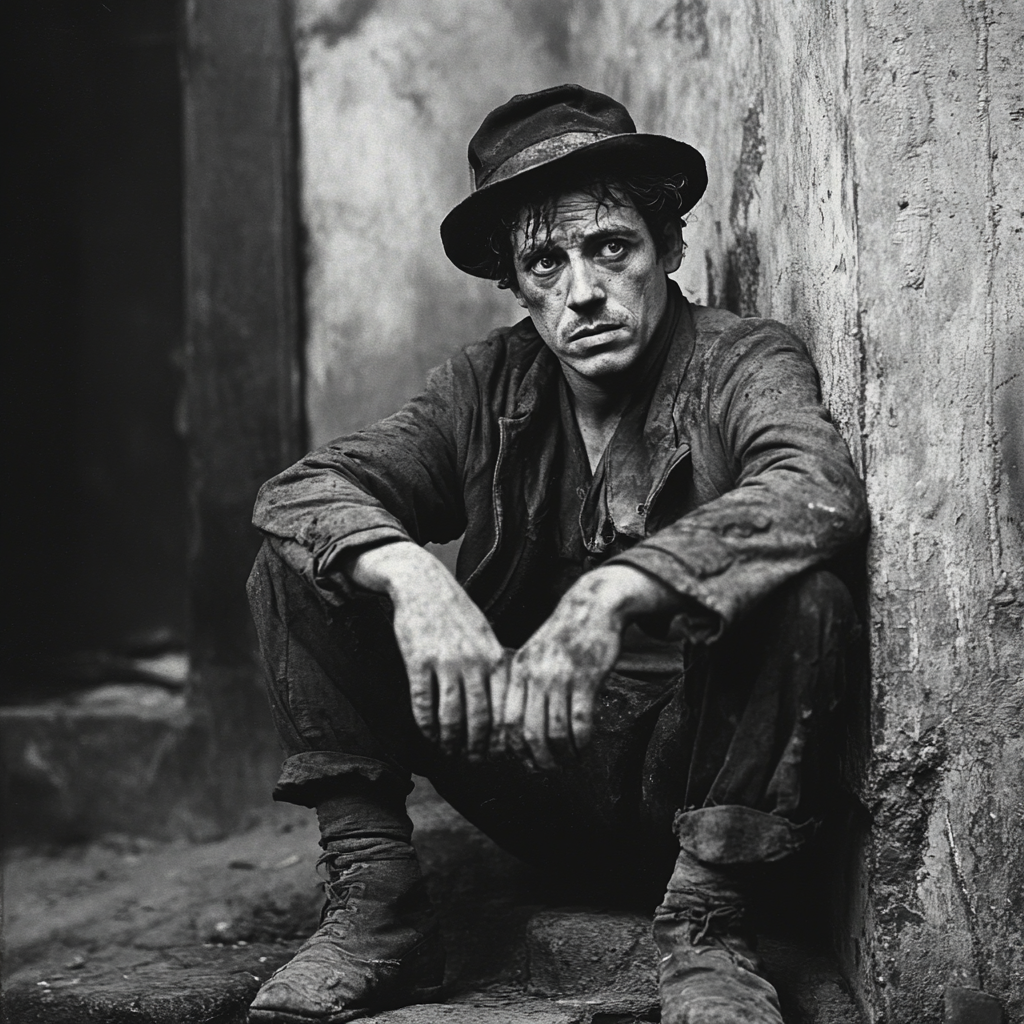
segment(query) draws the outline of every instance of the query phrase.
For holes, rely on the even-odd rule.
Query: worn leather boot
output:
[[[662,1024],[783,1024],[776,990],[761,974],[761,964],[755,952],[753,937],[744,926],[746,899],[739,871],[704,864],[681,849],[664,900],[655,913],[654,938],[660,952],[659,983]]]
[[[327,801],[317,807],[324,853],[317,865],[326,869],[325,900],[319,927],[292,959],[263,985],[249,1009],[250,1024],[340,1024],[387,1008],[437,1000],[441,993],[445,962],[434,913],[411,841],[412,826],[402,804],[384,802],[364,793]]]

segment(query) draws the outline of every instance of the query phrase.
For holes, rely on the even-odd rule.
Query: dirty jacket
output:
[[[631,565],[657,578],[688,601],[666,630],[670,637],[714,639],[783,581],[834,556],[863,532],[866,522],[865,496],[846,447],[821,404],[817,374],[802,343],[782,324],[690,304],[675,292],[682,309],[642,433],[648,494],[631,509],[633,533],[643,539],[610,562]],[[487,615],[499,639],[509,647],[521,644],[551,610],[537,605],[533,583],[544,570],[548,516],[552,515],[559,429],[558,363],[528,318],[464,349],[430,374],[425,391],[387,419],[317,449],[263,486],[256,502],[254,525],[275,539],[284,558],[331,602],[341,600],[350,586],[335,566],[342,554],[392,540],[445,543],[464,535],[457,562],[456,578]]]

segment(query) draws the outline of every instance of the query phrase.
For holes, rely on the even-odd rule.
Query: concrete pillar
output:
[[[260,542],[249,521],[258,486],[302,453],[294,130],[295,101],[290,6],[283,0],[255,5],[190,0],[185,5],[185,199],[187,392],[190,522],[189,581],[189,645],[194,679],[189,701],[197,727],[190,788],[199,817],[222,829],[237,824],[248,807],[267,802],[280,760],[255,655],[255,640],[245,596],[245,582]]]
[[[873,669],[872,788],[875,836],[868,865],[874,1000],[895,1020],[906,1019],[919,1007],[934,1014],[947,985],[972,987],[1003,996],[1014,1020],[1024,1015],[1024,886],[1022,608],[1024,604],[1020,518],[1024,349],[1024,266],[1020,57],[1024,51],[1024,18],[1014,2],[903,4],[865,0],[850,11],[851,87],[858,192],[859,300],[864,347],[864,447],[875,526],[869,556]]]

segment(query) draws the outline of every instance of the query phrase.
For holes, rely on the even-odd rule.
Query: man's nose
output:
[[[606,294],[599,271],[585,257],[570,258],[569,269],[570,274],[567,304],[575,313],[604,301]]]

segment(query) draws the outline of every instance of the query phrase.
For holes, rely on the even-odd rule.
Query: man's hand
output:
[[[681,600],[671,589],[642,572],[627,566],[611,565],[589,572],[567,591],[553,613],[514,657],[503,704],[495,698],[495,730],[491,747],[509,746],[544,769],[570,758],[590,741],[595,694],[613,667],[620,651],[622,631],[626,624],[641,614],[674,609]]]
[[[347,561],[342,568],[354,582],[368,589],[387,594],[393,603],[395,635],[407,669],[413,716],[424,735],[452,753],[463,740],[471,760],[485,756],[492,722],[490,694],[493,686],[503,695],[507,670],[505,655],[486,618],[439,560],[413,542],[397,542],[366,550]]]

